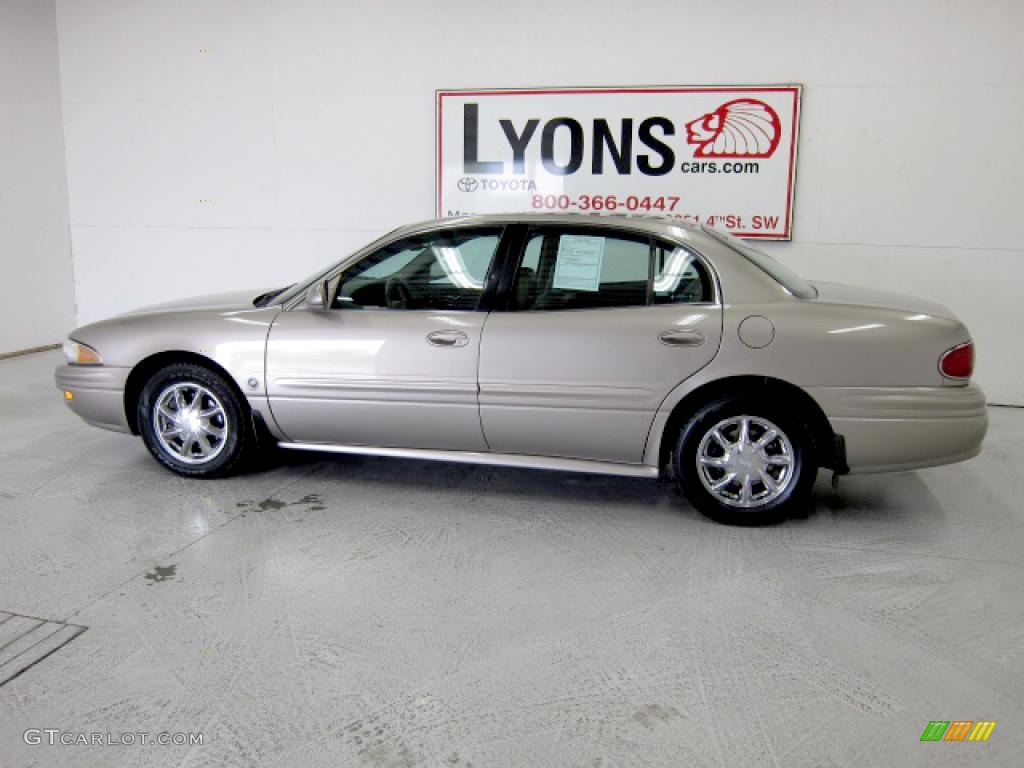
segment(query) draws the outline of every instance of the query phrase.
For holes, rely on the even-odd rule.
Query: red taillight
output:
[[[974,350],[972,341],[957,346],[945,352],[940,359],[939,364],[940,371],[943,375],[951,378],[966,379],[972,375],[974,362]]]

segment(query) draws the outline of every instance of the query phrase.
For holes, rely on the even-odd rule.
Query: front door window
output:
[[[475,310],[478,303],[501,236],[501,229],[447,230],[400,240],[364,258],[341,274],[333,303],[334,308],[345,309],[438,310]]]

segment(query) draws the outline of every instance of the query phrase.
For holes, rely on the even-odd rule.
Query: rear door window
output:
[[[651,277],[651,255],[650,242],[647,238],[605,234],[599,230],[570,231],[545,228],[529,233],[522,261],[513,286],[512,308],[518,310],[558,310],[642,306],[647,304],[648,288]]]
[[[528,233],[525,249],[513,285],[509,308],[521,311],[544,311],[607,308],[684,303],[703,303],[715,300],[711,277],[701,258],[683,246],[653,240],[645,236],[584,229],[537,228]]]

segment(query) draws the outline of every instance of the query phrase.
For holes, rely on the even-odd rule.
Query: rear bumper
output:
[[[837,435],[842,435],[845,441],[847,462],[852,473],[901,471],[962,461],[978,454],[987,429],[988,419],[985,396],[978,386],[972,384],[966,387],[838,388],[808,388],[808,393],[819,403]]]
[[[124,410],[124,388],[130,369],[101,366],[74,366],[66,364],[56,367],[55,380],[57,389],[72,393],[73,399],[64,401],[70,409],[89,424],[106,429],[121,432],[131,432]]]

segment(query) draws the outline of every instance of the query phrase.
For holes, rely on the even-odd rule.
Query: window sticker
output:
[[[562,290],[598,292],[601,272],[606,239],[601,237],[570,235],[562,235],[559,242],[553,282],[553,287]]]

